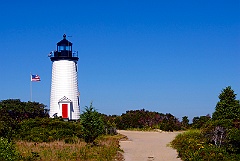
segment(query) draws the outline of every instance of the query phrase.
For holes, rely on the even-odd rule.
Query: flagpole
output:
[[[32,103],[32,74],[30,72],[30,100]]]

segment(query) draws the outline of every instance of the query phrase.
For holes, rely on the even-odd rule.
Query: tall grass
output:
[[[117,136],[106,136],[98,138],[95,145],[91,144],[87,144],[83,141],[81,140],[75,141],[75,142],[71,144],[64,141],[57,141],[46,143],[38,143],[22,141],[19,141],[15,144],[17,145],[17,149],[23,157],[26,160],[53,161],[67,161],[65,160],[72,161],[101,161],[118,160],[122,160],[122,156],[118,152],[122,150],[119,147],[119,139],[123,136],[119,135],[115,135]]]

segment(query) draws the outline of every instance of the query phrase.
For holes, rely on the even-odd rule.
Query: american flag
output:
[[[36,75],[31,75],[31,81],[40,81],[40,76]]]

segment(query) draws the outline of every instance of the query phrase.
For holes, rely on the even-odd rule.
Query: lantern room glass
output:
[[[72,51],[72,46],[58,46],[58,52],[65,51]]]

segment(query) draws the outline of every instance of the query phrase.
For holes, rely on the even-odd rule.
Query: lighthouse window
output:
[[[71,51],[71,46],[58,46],[58,50],[59,52],[65,50]]]
[[[66,46],[58,46],[58,51],[60,51],[64,50],[64,47]]]

